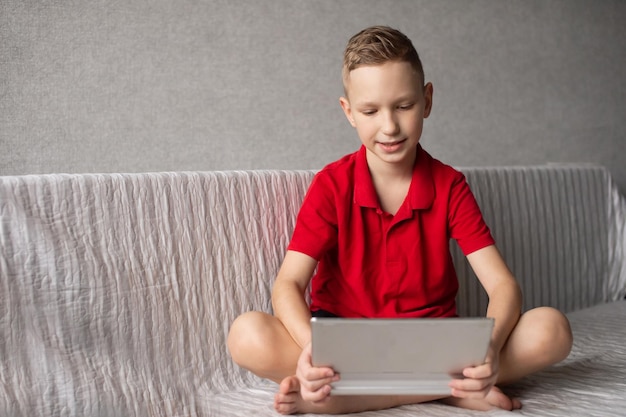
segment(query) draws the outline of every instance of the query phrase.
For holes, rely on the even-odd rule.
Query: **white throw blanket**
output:
[[[314,172],[256,171],[234,172],[79,175],[50,175],[0,178],[0,416],[116,416],[270,416],[274,384],[264,382],[233,365],[224,346],[228,329],[235,317],[249,309],[271,311],[270,290],[290,236],[296,213]],[[624,259],[624,201],[611,186],[605,170],[588,168],[467,169],[468,179],[507,259],[523,285],[527,305],[552,304],[567,312],[623,298],[626,287]],[[625,301],[571,314],[576,339],[573,354],[564,364],[527,379],[514,387],[526,405],[521,414],[552,416],[621,415],[626,409]],[[485,308],[485,300],[455,248],[461,285],[460,310],[470,314]],[[433,403],[365,414],[369,416],[459,415],[454,409]],[[496,410],[489,415],[510,415]]]

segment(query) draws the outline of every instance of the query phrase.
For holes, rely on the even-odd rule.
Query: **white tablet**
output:
[[[450,395],[449,381],[460,376],[465,367],[478,365],[484,362],[495,320],[488,318],[387,319],[312,318],[312,358],[314,366],[329,366],[341,374],[341,379],[332,385],[332,395]]]

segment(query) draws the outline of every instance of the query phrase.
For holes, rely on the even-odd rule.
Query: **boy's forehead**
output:
[[[381,64],[369,65],[361,65],[353,69],[346,73],[343,80],[345,93],[348,95],[350,90],[359,95],[367,95],[369,86],[376,84],[388,85],[390,87],[395,87],[404,91],[406,95],[414,95],[422,92],[421,78],[420,75],[408,62],[393,61]]]

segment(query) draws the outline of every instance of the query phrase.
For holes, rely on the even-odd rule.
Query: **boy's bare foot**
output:
[[[502,392],[499,388],[494,386],[489,393],[486,398],[489,403],[494,406],[503,409],[510,411],[516,409],[521,409],[522,405],[520,401],[515,398],[511,398]]]
[[[306,402],[302,397],[300,391],[300,383],[296,376],[290,376],[283,379],[279,385],[279,391],[275,394],[274,405],[275,410],[281,414],[286,415],[305,413],[326,413],[335,414],[342,409],[337,407],[337,405],[333,405],[330,396],[318,403]]]
[[[431,401],[440,397],[408,396],[402,396],[398,397],[390,396],[365,396],[357,397],[349,396],[329,397],[317,403],[306,402],[302,398],[300,392],[300,383],[296,376],[290,376],[281,381],[278,392],[275,394],[274,405],[275,410],[282,414],[295,414],[304,413],[327,414],[345,414],[364,411],[386,409],[402,405]]]
[[[493,387],[484,399],[479,400],[475,399],[469,399],[453,397],[449,397],[440,401],[443,403],[462,408],[483,411],[487,411],[494,408],[494,407],[510,411],[516,409],[520,409],[522,406],[521,402],[517,399],[510,398],[497,387]]]
[[[333,414],[340,410],[334,410],[332,406],[328,407],[332,401],[327,402],[314,405],[310,403],[305,403],[300,394],[300,383],[296,376],[291,376],[283,379],[280,384],[278,392],[275,394],[274,405],[275,410],[281,414],[285,415],[310,412],[331,412]],[[485,398],[480,400],[450,397],[439,400],[443,403],[461,408],[484,411],[490,410],[494,408],[498,408],[506,410],[520,409],[522,405],[519,400],[510,398],[497,387],[493,387],[489,393]],[[411,402],[410,397],[406,397],[401,400],[394,400],[390,396],[386,400],[376,401],[373,396],[370,400],[363,403],[374,402],[371,404],[361,404],[362,408],[360,411],[371,409],[377,409],[393,407],[398,405],[425,402],[436,398],[415,397]],[[349,412],[359,411],[359,410],[343,410]]]
[[[291,376],[283,379],[280,384],[278,392],[275,394],[274,405],[275,410],[281,414],[287,415],[288,414],[294,414],[299,412],[302,399],[300,393],[300,383],[296,376]]]

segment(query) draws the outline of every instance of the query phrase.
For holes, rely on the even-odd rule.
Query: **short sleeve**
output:
[[[337,245],[337,219],[336,188],[327,173],[321,171],[314,178],[306,194],[297,217],[295,228],[288,249],[306,254],[317,260],[328,250]]]
[[[450,236],[456,240],[463,253],[466,255],[488,246],[493,245],[495,242],[488,227],[483,218],[481,211],[469,186],[464,175],[460,173],[452,185],[449,200],[449,216],[448,220]]]

